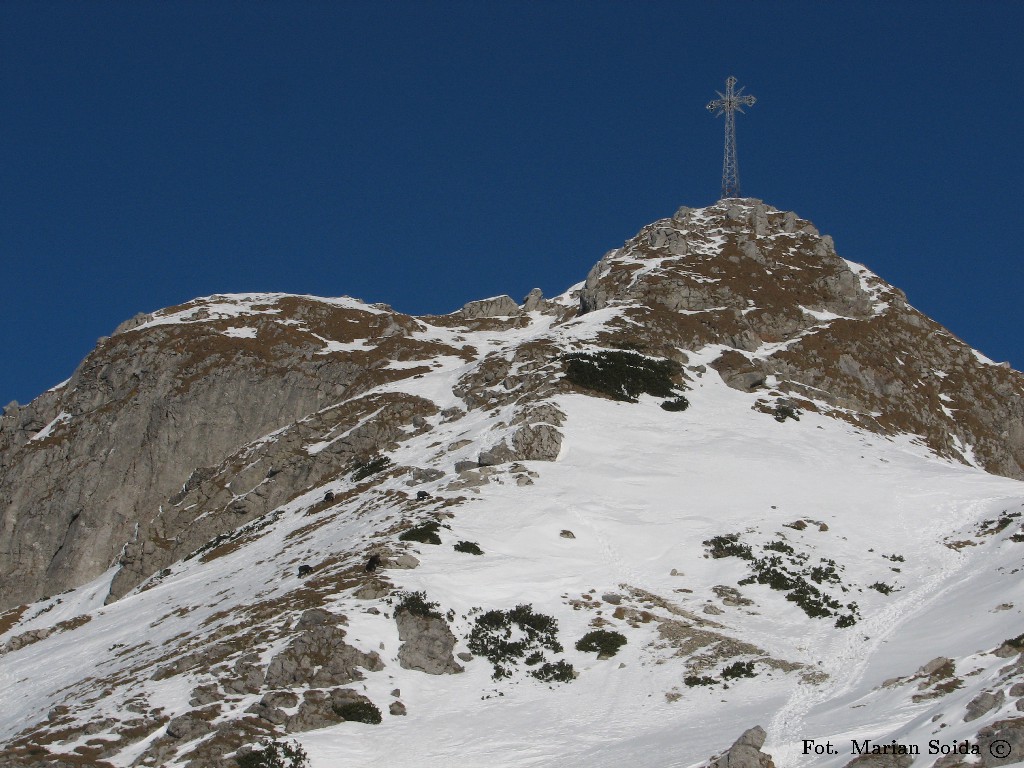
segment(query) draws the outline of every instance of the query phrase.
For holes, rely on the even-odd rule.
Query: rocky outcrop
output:
[[[994,693],[990,692],[982,692],[969,702],[967,706],[963,721],[968,722],[978,719],[989,712],[1001,706],[1005,699],[1005,695],[1001,690]]]
[[[766,732],[758,725],[744,732],[725,753],[720,756],[710,759],[706,768],[775,768],[771,755],[761,752],[761,748],[767,736]]]
[[[996,721],[980,731],[976,737],[981,754],[981,764],[986,768],[1019,763],[1024,750],[1024,718],[1013,718]]]
[[[349,683],[364,678],[359,668],[371,671],[380,671],[384,665],[376,652],[364,653],[345,642],[346,630],[326,623],[322,623],[304,630],[293,639],[286,648],[273,657],[266,671],[264,687],[274,689],[285,689],[309,686],[323,688]]]
[[[545,299],[540,288],[533,288],[523,300],[522,310],[526,312],[538,311],[543,313],[551,311],[553,308],[552,304]]]
[[[522,310],[508,294],[492,298],[468,302],[460,311],[461,316],[467,319],[476,319],[502,317],[518,315]]]
[[[551,403],[540,403],[521,410],[511,421],[511,426],[516,427],[509,439],[504,439],[479,454],[478,461],[481,466],[491,466],[520,461],[555,461],[560,453],[563,437],[557,427],[564,423],[565,416],[559,408]]]
[[[452,653],[457,640],[442,617],[431,615],[427,616],[415,614],[407,610],[398,610],[395,615],[395,619],[402,644],[399,649],[398,656],[401,667],[420,671],[434,675],[460,673],[464,668],[456,662]]]

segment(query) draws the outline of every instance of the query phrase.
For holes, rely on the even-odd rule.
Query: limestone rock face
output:
[[[387,370],[380,361],[425,358],[442,351],[438,344],[417,344],[406,339],[420,327],[415,319],[348,299],[328,300],[270,294],[251,296],[217,296],[131,319],[89,353],[69,381],[24,406],[7,406],[0,423],[0,609],[59,592],[97,577],[118,560],[125,545],[167,499],[202,482],[204,467],[215,467],[245,444],[384,381],[415,374],[415,369]],[[129,561],[147,553],[128,552]]]
[[[400,664],[403,668],[416,670],[434,675],[460,673],[464,668],[456,662],[452,653],[456,640],[444,619],[436,616],[422,616],[400,610],[395,614],[395,619],[402,644],[398,654]]]

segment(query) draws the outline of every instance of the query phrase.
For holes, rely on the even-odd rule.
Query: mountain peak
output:
[[[0,421],[0,612],[0,679],[18,680],[17,706],[0,712],[0,763],[219,766],[261,738],[297,734],[324,765],[376,762],[380,749],[363,727],[380,720],[390,765],[445,765],[465,746],[467,764],[488,762],[494,727],[542,737],[546,759],[572,744],[572,764],[661,766],[665,744],[686,743],[685,761],[696,762],[743,731],[733,708],[774,715],[729,753],[755,756],[763,743],[795,765],[797,739],[849,729],[812,727],[809,701],[846,701],[848,670],[876,661],[896,685],[980,691],[1024,676],[969,654],[1019,634],[1005,584],[996,610],[968,590],[956,603],[985,637],[902,631],[896,669],[883,651],[896,622],[962,583],[959,575],[985,563],[963,547],[996,550],[995,570],[1016,564],[1019,483],[987,473],[1024,477],[1024,383],[1019,373],[992,363],[908,304],[902,292],[851,260],[804,218],[743,197],[653,222],[596,263],[585,280],[550,300],[533,290],[521,304],[506,295],[472,301],[449,315],[413,317],[383,304],[273,293],[213,295],[133,318],[100,342],[69,379],[26,406],[9,406]],[[977,735],[957,720],[965,702],[929,704],[959,738]],[[909,690],[884,694],[887,713],[903,713],[919,703]],[[610,748],[603,733],[611,710],[624,713]],[[552,723],[584,723],[571,735]],[[986,571],[978,590],[1001,578]],[[729,734],[708,728],[725,717]]]
[[[913,434],[937,453],[1013,477],[1024,477],[1024,379],[1019,373],[994,363],[908,304],[904,293],[860,264],[840,257],[831,238],[794,213],[781,211],[754,199],[728,199],[704,208],[680,208],[673,217],[651,223],[618,249],[609,252],[592,268],[580,293],[581,313],[617,307],[619,318],[608,323],[604,344],[638,344],[667,356],[671,350],[698,350],[721,346],[722,354],[710,364],[731,384],[764,392],[762,408],[775,408],[774,402],[831,414],[874,432]]]

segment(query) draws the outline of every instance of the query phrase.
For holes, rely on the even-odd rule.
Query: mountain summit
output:
[[[1024,471],[1024,376],[985,357],[909,305],[901,291],[844,257],[810,222],[752,199],[731,199],[654,222],[597,262],[584,281],[551,300],[535,289],[519,305],[507,295],[473,302],[449,315],[415,317],[352,299],[269,294],[216,295],[133,318],[100,342],[69,379],[25,406],[8,405],[0,423],[0,674],[10,706],[0,716],[0,765],[225,766],[266,738],[298,737],[319,765],[620,765],[696,764],[744,734],[724,760],[785,758],[784,765],[846,765],[852,755],[801,753],[803,741],[844,735],[928,742],[928,734],[990,743],[1014,731],[1005,712],[1024,691],[1024,666],[1004,661],[1024,648],[1015,582],[1000,574],[1016,564]]]

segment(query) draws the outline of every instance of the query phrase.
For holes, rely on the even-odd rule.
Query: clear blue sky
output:
[[[719,197],[723,124],[703,109],[732,73],[759,102],[737,121],[742,192],[810,219],[835,238],[837,250],[906,290],[911,302],[991,357],[1024,367],[1021,248],[1024,4],[1017,2],[515,2],[343,1],[58,2],[3,0],[0,4],[0,256],[4,288],[0,311],[0,403],[28,400],[68,376],[100,337],[132,315],[216,292],[279,291],[360,297],[412,313],[449,313],[471,299],[506,293],[519,299],[537,285],[550,295],[581,279],[602,254],[681,205],[706,206]]]

